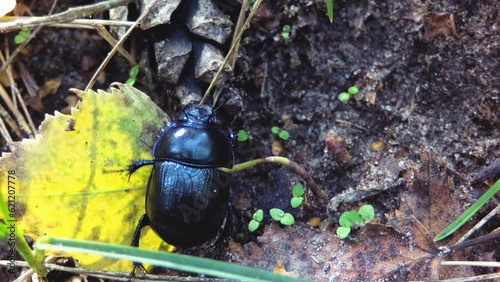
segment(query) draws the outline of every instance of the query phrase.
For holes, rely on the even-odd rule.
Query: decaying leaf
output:
[[[34,139],[27,139],[11,145],[12,153],[4,154],[0,160],[0,171],[15,171],[15,186],[16,213],[18,224],[25,234],[36,239],[44,235],[115,243],[129,245],[138,219],[144,212],[144,199],[150,168],[143,168],[134,173],[130,179],[127,172],[116,172],[126,168],[134,159],[151,159],[151,149],[157,135],[169,118],[145,94],[130,86],[117,84],[118,88],[112,88],[111,93],[73,90],[83,100],[67,115],[56,112],[54,116],[48,115],[40,127],[40,134]],[[118,262],[97,257],[75,255],[83,268],[130,271],[131,262]],[[163,242],[148,228],[141,242],[141,247],[158,250]],[[2,173],[0,180],[1,187],[7,187],[6,174]],[[2,193],[5,197],[8,189],[2,189]]]
[[[423,42],[430,42],[437,36],[442,35],[446,36],[451,35],[457,38],[459,37],[455,27],[454,18],[453,14],[445,13],[430,13],[428,17],[425,20],[425,32],[423,38]]]
[[[435,160],[426,155],[422,155],[422,163],[414,174],[414,178],[409,188],[405,190],[401,191],[401,199],[404,204],[400,206],[400,212],[407,214],[412,214],[428,230],[431,236],[435,236],[451,222],[461,214],[460,204],[457,198],[452,192],[452,184],[451,179],[445,174],[444,167]]]
[[[433,258],[436,250],[432,242],[432,238],[426,234],[430,246],[419,244],[415,237],[423,235],[419,232],[412,232],[411,226],[407,232],[402,234],[391,228],[378,224],[369,223],[354,235],[360,242],[342,240],[331,234],[322,232],[317,229],[313,229],[304,224],[299,223],[289,227],[283,228],[274,223],[265,228],[264,234],[259,238],[257,243],[248,243],[244,248],[235,244],[231,245],[233,258],[237,258],[237,263],[271,270],[275,269],[276,260],[282,260],[288,271],[298,271],[299,277],[316,281],[372,281],[389,279],[393,281],[407,281],[410,273],[420,280],[429,277],[429,260]]]
[[[371,222],[350,234],[348,239],[342,240],[328,232],[322,232],[300,223],[284,228],[274,223],[266,227],[262,236],[257,239],[257,243],[251,242],[242,248],[238,245],[231,244],[232,256],[238,263],[270,270],[275,268],[276,261],[281,260],[288,271],[297,271],[300,277],[316,281],[376,281],[383,280],[398,281],[431,280],[474,276],[471,267],[444,267],[439,264],[444,259],[448,259],[433,241],[433,237],[461,213],[458,199],[453,196],[450,179],[446,174],[446,170],[434,160],[424,156],[422,164],[417,167],[410,167],[405,170],[405,177],[411,185],[401,188],[401,199],[399,209],[385,216],[387,221],[385,225]],[[396,164],[394,158],[390,157],[380,162],[379,170],[391,168],[396,174],[403,172]],[[468,250],[459,250],[450,255],[452,260],[466,260]],[[374,183],[383,183],[379,180]]]

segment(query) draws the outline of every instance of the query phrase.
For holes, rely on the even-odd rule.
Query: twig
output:
[[[16,100],[18,101],[30,127],[29,126],[28,134],[32,137],[34,137],[37,132],[37,130],[32,119],[30,114],[23,99],[15,81],[12,74],[12,70],[11,66],[8,66],[6,72],[8,76],[10,85],[11,85],[11,92],[15,95],[17,99]],[[15,105],[16,107],[19,105]]]
[[[439,263],[441,264],[439,265],[455,266],[459,265],[460,266],[471,266],[490,267],[500,267],[500,262],[492,261],[443,261]]]
[[[249,25],[251,20],[252,19],[262,0],[257,0],[254,4],[252,9],[243,26],[243,27],[238,34],[238,35],[235,41],[233,41],[232,45],[225,58],[218,70],[200,102],[200,104],[204,104],[204,103],[215,84],[218,78],[222,72],[229,59],[232,55],[240,41],[244,31]]]
[[[494,273],[492,274],[488,274],[473,276],[468,277],[454,278],[441,280],[437,280],[435,281],[442,282],[462,282],[481,281],[498,281],[494,279],[498,279],[500,276],[500,274],[498,273]]]
[[[117,45],[117,41],[107,30],[104,26],[100,25],[95,25],[95,27],[97,31],[101,36],[103,38],[112,46],[118,46],[118,50],[117,51],[129,61],[131,65],[135,65],[138,63],[137,62],[133,56],[126,50],[120,45]]]
[[[453,245],[444,247],[444,253],[446,253],[473,246],[487,242],[491,242],[493,240],[500,238],[500,231],[494,231],[488,234],[484,235],[483,235],[474,239],[467,240]]]
[[[236,44],[237,44],[234,51],[231,55],[230,62],[231,67],[234,69],[235,63],[236,63],[239,46],[238,42],[236,42],[237,38],[237,36],[244,27],[243,24],[245,17],[246,8],[248,7],[248,0],[243,0],[238,19],[237,23],[235,27],[235,32],[234,32],[232,40],[231,45]]]
[[[12,112],[16,120],[17,124],[19,124],[21,128],[24,132],[30,132],[29,126],[26,121],[17,108],[18,107],[14,107],[14,103],[13,103],[4,87],[0,83],[0,96],[4,101],[7,106]]]
[[[63,12],[49,16],[41,17],[21,18],[23,19],[16,18],[15,20],[4,22],[0,22],[0,32],[4,33],[20,29],[26,27],[41,26],[45,26],[53,24],[58,23],[70,22],[74,20],[78,17],[86,17],[98,12],[104,11],[109,9],[127,4],[135,0],[110,0],[108,1],[104,1],[93,4],[70,8]]]
[[[85,28],[93,29],[95,25],[114,26],[132,26],[134,22],[132,21],[118,21],[114,20],[94,19],[77,19],[64,23],[55,23],[44,25],[50,27],[74,28],[79,28],[83,26]],[[16,19],[25,21],[29,19],[41,19],[45,17],[16,17],[6,16],[2,18],[2,22],[5,22],[7,20],[12,20]]]
[[[498,206],[489,213],[480,221],[472,228],[458,240],[455,244],[457,244],[461,243],[465,240],[469,238],[473,233],[479,229],[490,219],[497,214],[500,210],[500,205],[496,205]]]
[[[0,96],[5,102],[7,106],[12,112],[15,118],[17,123],[21,128],[25,132],[32,134],[30,127],[24,118],[19,111],[17,107],[8,94],[4,87],[0,83]],[[32,124],[31,118],[29,115],[22,99],[19,93],[19,95],[17,95],[19,100],[23,102],[20,103]],[[0,52],[0,60],[5,63],[5,59],[2,52]],[[14,78],[10,77],[11,81],[11,83],[13,83],[13,79]],[[8,122],[9,124],[9,120],[5,120]],[[10,76],[12,76],[11,73]]]
[[[8,118],[10,118],[11,126],[18,136],[18,137],[22,137],[19,130],[16,131],[14,126],[16,126],[15,122],[12,119],[8,114],[8,113],[0,104],[0,116],[3,118],[0,118],[0,135],[8,142],[6,143],[10,143],[14,142],[4,122],[2,121],[7,118],[4,116],[8,116]],[[7,119],[8,123],[10,119]]]
[[[107,56],[96,71],[91,79],[85,89],[85,91],[89,90],[93,86],[98,75],[99,75],[109,62],[114,54],[115,54],[119,46],[121,46],[125,40],[131,33],[134,29],[142,20],[149,12],[153,6],[157,4],[159,0],[154,0],[147,5],[142,13],[137,19],[134,23],[120,39],[115,46],[108,54]]]

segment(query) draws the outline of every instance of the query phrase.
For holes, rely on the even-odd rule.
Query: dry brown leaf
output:
[[[348,240],[342,240],[337,237],[310,227],[304,224],[297,224],[291,227],[283,228],[274,223],[266,227],[263,235],[258,238],[258,242],[252,242],[242,247],[238,245],[232,245],[232,256],[238,263],[271,270],[275,268],[275,262],[281,259],[290,271],[298,271],[301,278],[317,281],[370,281],[387,278],[398,281],[403,281],[410,277],[424,279],[430,276],[429,263],[437,251],[425,229],[414,220],[414,224],[408,226],[403,233],[379,224],[368,224],[357,233],[352,235],[360,239],[360,243]],[[417,237],[423,237],[427,240],[422,240]]]

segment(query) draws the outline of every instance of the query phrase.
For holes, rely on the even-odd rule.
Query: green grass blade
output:
[[[433,240],[436,242],[449,236],[459,228],[479,210],[484,204],[500,190],[500,178],[496,183],[487,190],[478,200],[463,213],[454,221],[439,233]]]
[[[333,22],[333,0],[326,0],[327,11],[329,20],[331,21],[329,22]]]
[[[111,258],[134,261],[139,261],[146,264],[150,264],[183,271],[197,273],[224,278],[235,279],[241,281],[290,281],[294,282],[307,281],[303,279],[279,275],[271,272],[250,267],[237,265],[225,262],[198,257],[172,253],[145,250],[127,246],[108,244],[97,242],[86,241],[49,237],[43,237],[36,244],[36,248],[37,252],[51,249],[66,252],[75,252],[98,255]]]

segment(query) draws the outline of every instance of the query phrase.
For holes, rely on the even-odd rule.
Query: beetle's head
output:
[[[211,124],[219,124],[220,121],[215,114],[215,111],[210,107],[206,105],[201,105],[197,104],[186,107],[183,112],[179,117],[179,122],[188,123],[208,125]]]

